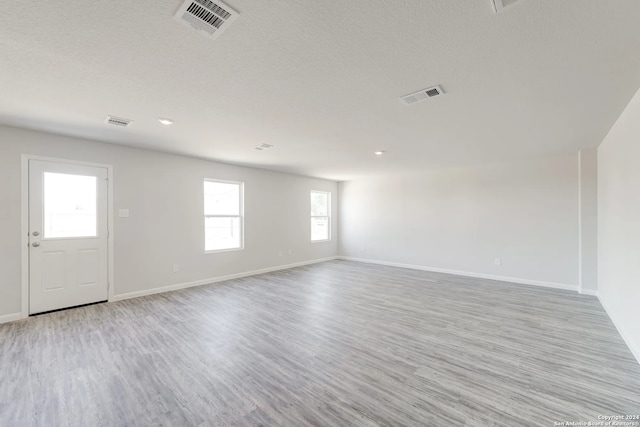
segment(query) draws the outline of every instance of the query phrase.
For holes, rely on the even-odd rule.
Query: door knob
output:
[[[32,246],[35,247],[39,247],[40,245],[40,243],[39,242],[36,242],[32,243]]]
[[[38,236],[41,234],[37,231],[35,231],[31,234],[33,234],[33,236]]]

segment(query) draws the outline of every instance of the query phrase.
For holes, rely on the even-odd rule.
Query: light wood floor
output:
[[[597,415],[640,414],[640,368],[596,299],[571,292],[343,261],[336,261],[158,295],[52,313],[0,326],[0,426],[223,426],[227,425],[276,426],[553,426],[554,421],[597,421]]]

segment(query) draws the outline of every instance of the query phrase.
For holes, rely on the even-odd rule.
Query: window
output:
[[[208,180],[204,180],[204,187],[205,244],[205,251],[215,251],[243,249],[243,183]]]
[[[311,191],[311,241],[323,241],[330,240],[330,192]]]

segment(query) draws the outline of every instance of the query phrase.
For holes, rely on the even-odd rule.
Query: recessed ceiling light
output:
[[[158,121],[162,124],[167,126],[170,125],[171,125],[175,122],[171,119],[167,118],[159,118]]]
[[[385,151],[375,151],[374,154],[378,156],[383,156],[381,155],[385,154]]]

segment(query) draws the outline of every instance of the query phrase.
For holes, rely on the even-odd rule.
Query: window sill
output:
[[[204,253],[206,254],[210,254],[227,252],[231,252],[240,251],[244,250],[244,246],[239,248],[220,249],[212,250],[205,250]]]

